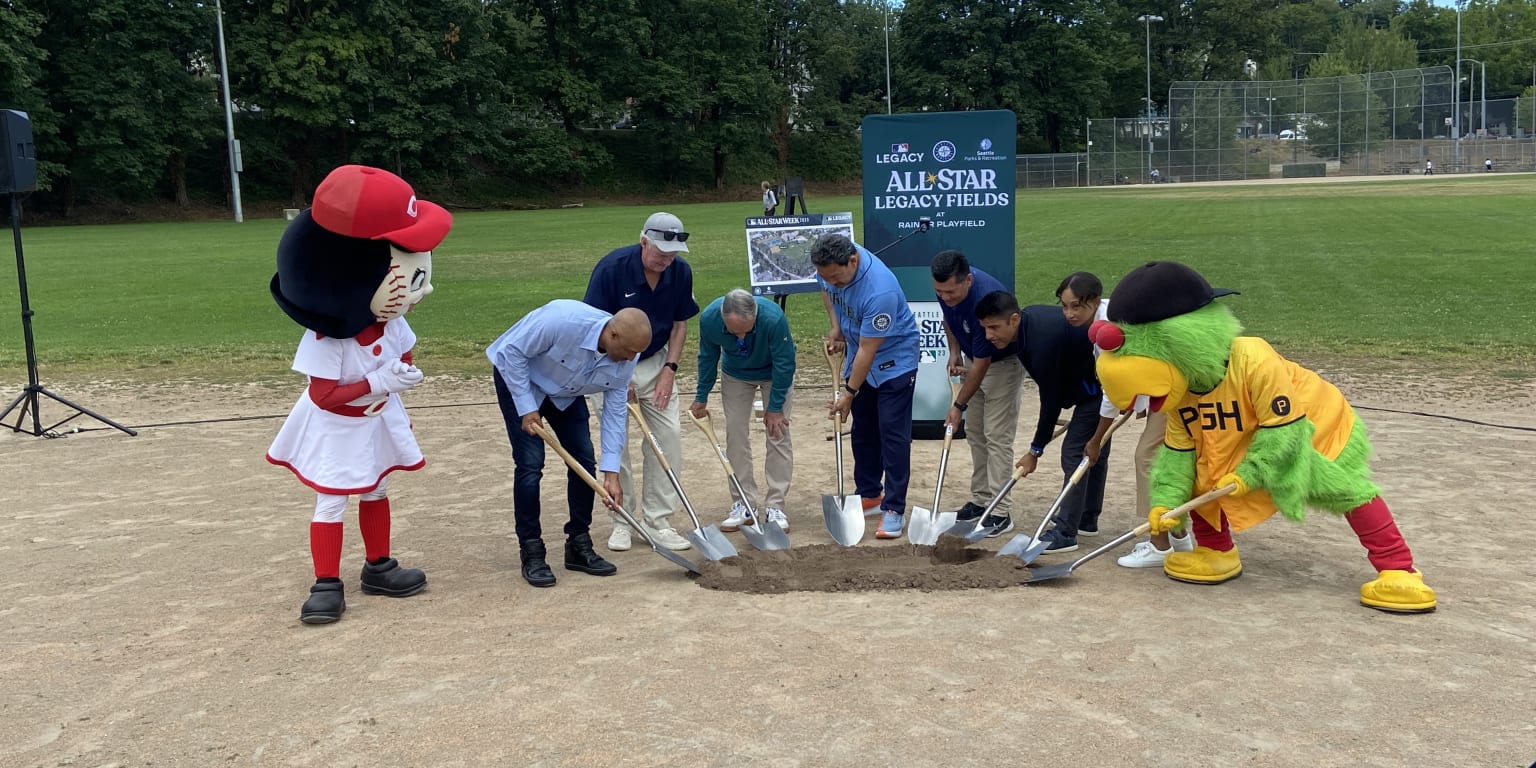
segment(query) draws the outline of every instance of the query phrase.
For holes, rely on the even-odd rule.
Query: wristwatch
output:
[[[848,392],[853,395],[857,395],[859,390],[854,388],[850,385],[845,382],[844,389]]]
[[[678,372],[679,367],[677,362],[663,362],[663,366],[670,369],[675,373]]]
[[[967,410],[968,405],[955,400],[953,403],[953,407],[963,413]]]
[[[1032,445],[1029,449],[1029,453],[1033,456],[1037,458],[1043,455],[1043,448],[1038,448]]]

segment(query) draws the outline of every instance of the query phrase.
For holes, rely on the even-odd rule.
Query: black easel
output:
[[[45,388],[39,381],[31,319],[33,313],[30,307],[23,255],[20,224],[20,202],[17,193],[10,193],[10,217],[13,234],[21,301],[21,311],[28,378],[28,385],[0,414],[0,426],[10,427],[13,432],[24,432],[33,436],[57,437],[56,428],[82,415],[88,416],[133,436],[138,433],[130,429],[59,396]],[[39,396],[45,396],[74,410],[73,414],[47,427],[41,425]],[[5,423],[4,419],[20,406],[15,425]],[[31,429],[23,426],[30,411]]]

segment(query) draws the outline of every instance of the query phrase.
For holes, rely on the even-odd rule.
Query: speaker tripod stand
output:
[[[30,307],[23,255],[20,225],[20,200],[13,192],[10,196],[10,218],[14,241],[21,305],[21,312],[28,379],[28,384],[0,414],[0,426],[9,427],[14,432],[22,432],[35,436],[54,437],[59,436],[55,429],[83,415],[97,420],[132,436],[138,434],[133,430],[72,402],[50,391],[40,383],[31,320],[33,313]],[[40,397],[49,398],[73,410],[73,412],[65,418],[44,428],[40,412]],[[15,425],[4,422],[13,411],[18,411]],[[30,429],[25,425],[30,415]]]

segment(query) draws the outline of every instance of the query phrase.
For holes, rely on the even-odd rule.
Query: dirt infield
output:
[[[97,430],[54,441],[0,432],[5,481],[0,513],[0,558],[10,575],[0,609],[0,766],[830,766],[1528,766],[1536,756],[1536,574],[1531,499],[1536,433],[1362,408],[1377,449],[1376,476],[1442,606],[1429,616],[1392,616],[1360,607],[1356,590],[1373,572],[1345,523],[1319,515],[1300,525],[1275,520],[1239,535],[1245,577],[1217,588],[1174,583],[1156,571],[1121,569],[1105,556],[1063,580],[1022,588],[755,593],[698,588],[681,569],[643,548],[611,555],[621,573],[604,579],[557,569],[558,587],[535,591],[520,580],[511,517],[512,458],[488,381],[431,379],[406,396],[429,466],[393,480],[395,556],[429,573],[429,590],[409,600],[362,596],[355,587],[362,546],[349,510],[344,571],[350,608],[340,624],[311,628],[295,620],[311,579],[306,534],[313,496],[262,455],[298,387],[48,382],[56,390],[128,425],[239,419],[144,428],[138,438]],[[1531,380],[1446,380],[1375,370],[1331,374],[1356,404],[1536,427]],[[833,485],[831,451],[815,418],[796,421],[797,460],[789,507],[795,559],[837,554],[821,524],[819,496]],[[698,434],[685,431],[682,477],[700,511],[717,520],[728,498],[713,456]],[[1128,461],[1113,456],[1104,533],[1135,526]],[[1025,479],[1014,493],[1021,519],[1045,510],[1060,477],[1049,473]],[[930,497],[939,443],[915,443],[911,499]],[[960,444],[952,454],[945,506],[963,501],[970,457]],[[557,546],[564,488],[545,479],[546,540]],[[919,548],[869,540],[852,557],[879,559]],[[973,564],[1018,568],[985,553]],[[1032,424],[1034,397],[1027,392],[1021,422]],[[796,413],[813,414],[818,403],[806,396]]]

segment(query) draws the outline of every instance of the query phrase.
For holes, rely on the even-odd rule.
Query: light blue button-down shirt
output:
[[[617,362],[598,350],[601,332],[612,315],[575,300],[555,300],[527,314],[486,349],[486,356],[503,377],[520,415],[535,412],[546,396],[562,412],[579,397],[600,392],[604,395],[601,416],[601,452],[598,467],[602,472],[618,472],[627,429],[627,391],[637,359]]]

